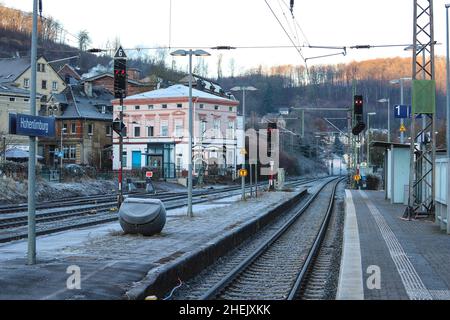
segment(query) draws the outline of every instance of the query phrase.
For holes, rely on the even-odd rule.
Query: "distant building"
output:
[[[158,88],[158,81],[151,81],[149,78],[144,81],[141,81],[137,78],[140,77],[140,70],[136,69],[127,70],[128,74],[127,94],[130,96],[141,93],[150,91]],[[90,83],[96,87],[102,87],[108,90],[112,93],[114,92],[114,77],[113,73],[102,73],[92,77],[86,78],[81,80],[82,83]]]
[[[64,64],[63,66],[59,68],[58,73],[63,80],[64,78],[65,83],[68,84],[74,84],[80,81],[81,77],[78,73],[73,67],[68,64]]]
[[[51,95],[60,93],[65,90],[66,86],[64,80],[48,62],[42,55],[37,61],[37,93],[41,95],[40,104],[37,105],[37,110],[46,109],[46,105]],[[28,56],[22,58],[0,59],[0,84],[10,84],[14,85],[18,88],[29,90],[31,85],[31,60]]]
[[[70,85],[60,94],[56,94],[52,96],[49,102],[49,107],[43,115],[48,116],[54,116],[56,119],[56,138],[52,139],[40,139],[39,144],[39,154],[45,158],[45,163],[50,167],[59,165],[59,160],[58,153],[60,152],[61,136],[63,141],[64,164],[79,164],[90,165],[102,169],[111,169],[112,165],[112,122],[113,118],[112,109],[112,105],[113,95],[106,88],[92,86],[89,82],[82,85]]]
[[[124,116],[127,134],[124,140],[124,150],[123,157],[125,170],[140,169],[144,167],[148,167],[159,173],[159,176],[168,179],[177,177],[188,169],[188,143],[189,87],[179,84],[165,89],[161,89],[130,96],[124,100]],[[198,174],[200,170],[206,169],[215,166],[221,169],[235,168],[237,155],[237,140],[236,136],[237,116],[237,108],[239,102],[230,97],[193,89],[194,130],[193,141],[194,174]],[[114,158],[113,167],[116,171],[119,167],[119,140],[117,135],[114,135]],[[114,119],[119,117],[120,107],[116,99],[114,103]]]

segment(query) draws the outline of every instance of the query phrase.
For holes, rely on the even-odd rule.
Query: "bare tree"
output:
[[[77,35],[79,42],[79,47],[80,51],[86,51],[87,47],[92,43],[91,39],[87,30],[81,30]]]

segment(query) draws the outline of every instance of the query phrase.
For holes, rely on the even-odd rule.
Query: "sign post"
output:
[[[36,111],[34,106],[34,111],[32,111],[32,115],[26,114],[9,114],[9,133],[13,135],[30,136],[30,145],[28,163],[28,264],[32,265],[36,264],[36,219],[35,196],[35,187],[36,175],[35,171],[36,159],[36,137],[55,137],[55,118],[51,117],[45,117],[35,116]],[[34,103],[36,102],[34,98]]]

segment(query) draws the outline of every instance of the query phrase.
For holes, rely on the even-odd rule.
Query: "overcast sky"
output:
[[[358,44],[380,45],[387,44],[403,44],[412,43],[412,34],[413,0],[295,0],[294,14],[298,23],[305,33],[307,40],[299,33],[299,42],[314,45],[339,46],[350,46]],[[238,46],[257,46],[292,45],[266,4],[264,0],[172,0],[172,30],[170,43],[172,47],[188,47],[225,45]],[[109,40],[119,37],[125,48],[164,46],[169,46],[169,14],[170,0],[79,0],[75,1],[61,0],[44,0],[44,14],[53,16],[63,24],[68,31],[74,34],[83,29],[88,30],[93,41],[92,47],[104,47]],[[229,73],[228,61],[233,57],[236,61],[237,72],[254,67],[260,64],[267,66],[282,64],[302,64],[302,59],[294,48],[286,49],[242,49],[230,51],[222,51],[224,57],[223,68],[224,74]],[[337,63],[381,57],[410,56],[411,52],[404,52],[402,48],[384,49],[350,50],[346,57],[338,56],[315,60],[310,60],[309,64],[320,63]],[[437,54],[445,55],[445,0],[435,0],[435,39],[443,45],[437,46]],[[289,11],[286,7],[290,0],[267,0],[293,39],[296,35]],[[32,9],[32,0],[0,0],[7,6],[29,11]],[[339,51],[303,49],[304,57],[311,57],[341,52]],[[211,76],[216,74],[217,53],[209,50],[213,55],[205,60],[209,65]],[[182,58],[177,58],[178,66],[183,64]]]

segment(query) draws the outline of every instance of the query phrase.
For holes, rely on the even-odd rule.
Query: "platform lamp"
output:
[[[192,162],[193,134],[193,110],[192,87],[192,77],[193,79],[192,70],[192,56],[202,57],[211,55],[207,52],[201,49],[197,50],[188,49],[190,50],[177,50],[171,53],[172,56],[189,56],[189,136],[188,159],[188,209],[187,213],[188,217],[193,217],[192,198],[193,187],[192,174],[193,166]]]
[[[367,143],[367,165],[369,169],[371,164],[370,153],[370,140],[371,136],[370,129],[370,117],[376,115],[376,112],[372,112],[367,114],[367,124],[368,124],[367,128],[368,132]]]

